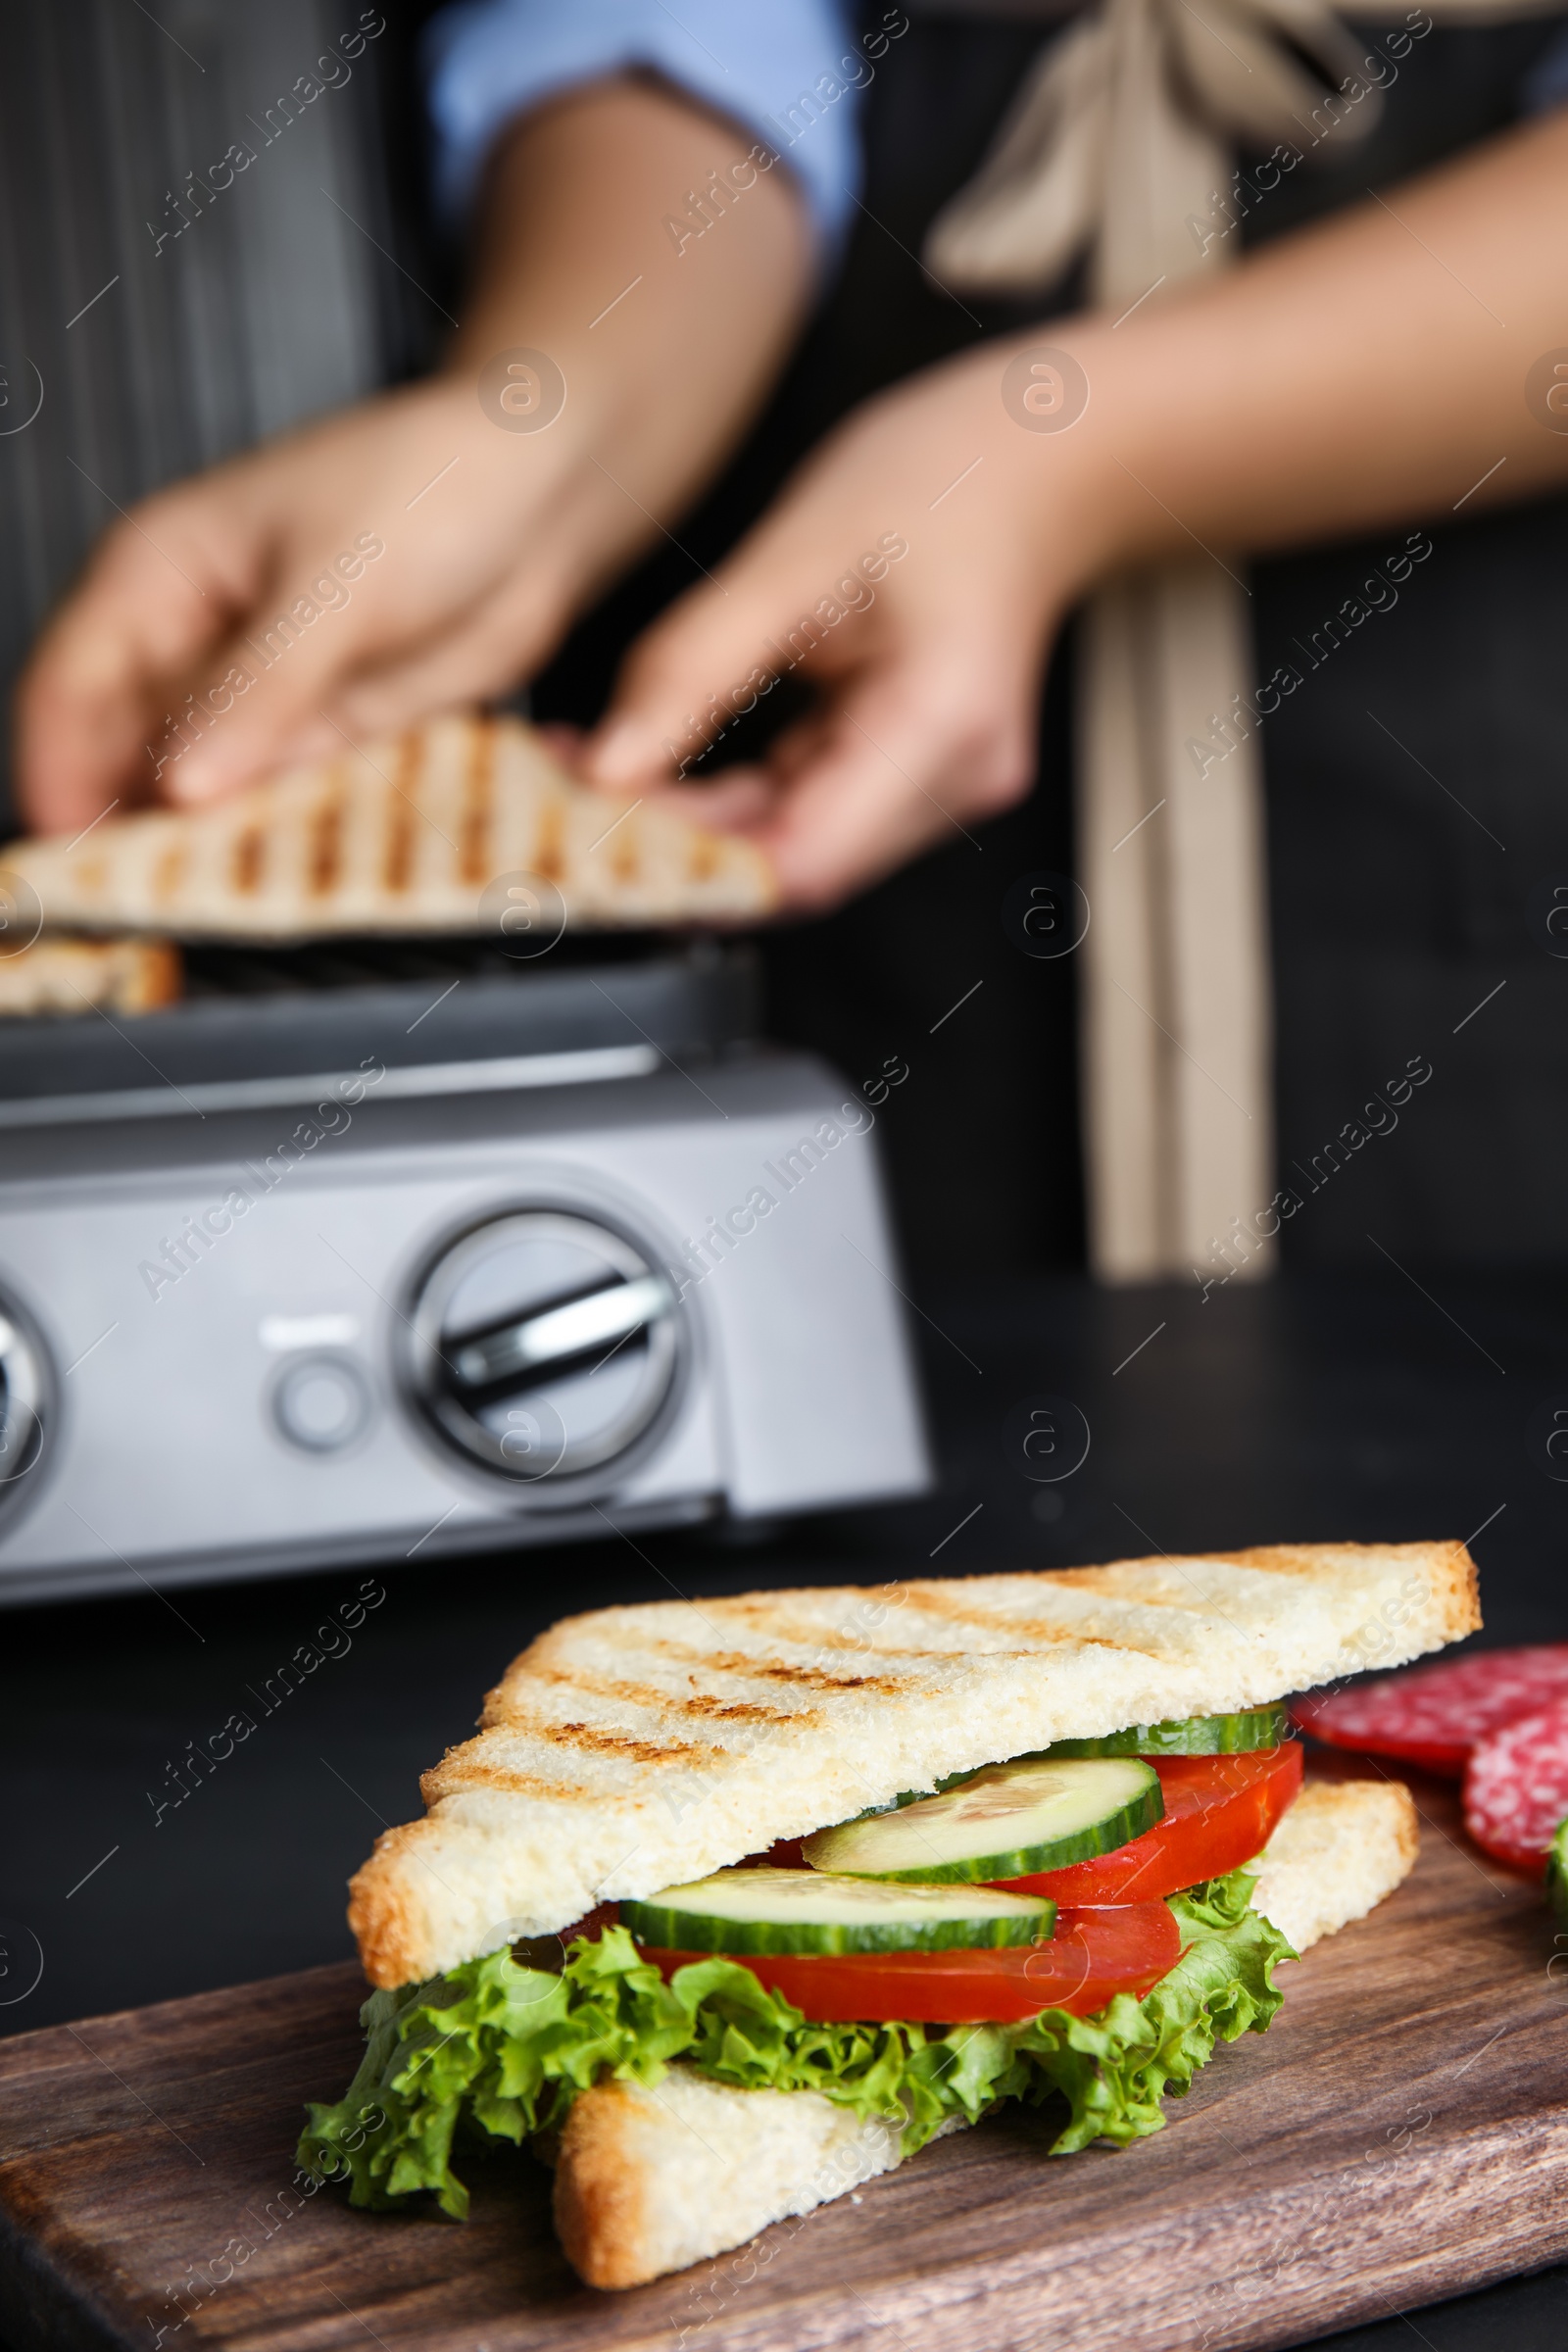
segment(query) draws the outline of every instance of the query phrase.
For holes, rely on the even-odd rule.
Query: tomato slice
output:
[[[1300,1788],[1303,1754],[1298,1742],[1287,1741],[1272,1750],[1227,1755],[1149,1758],[1160,1778],[1165,1815],[1153,1828],[1113,1852],[1066,1868],[1000,1883],[1011,1890],[1049,1894],[1065,1906],[1139,1904],[1232,1871],[1258,1853]]]
[[[1028,1947],[841,1955],[722,1954],[746,1967],[814,2022],[1011,2023],[1052,2006],[1085,2017],[1103,2007],[1118,1990],[1142,1995],[1176,1963],[1182,1945],[1176,1920],[1163,1900],[1059,1911],[1053,1939]],[[683,1966],[719,1955],[642,1947],[666,1979]]]

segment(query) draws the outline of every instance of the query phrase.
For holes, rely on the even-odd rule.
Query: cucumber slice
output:
[[[803,1842],[803,1854],[813,1869],[908,1882],[984,1882],[1016,1878],[1054,1870],[1119,1848],[1152,1826],[1164,1812],[1159,1781],[1151,1764],[1132,1758],[1061,1759],[1036,1756],[985,1768],[939,1793],[817,1833]]]
[[[1546,1884],[1548,1897],[1559,1919],[1568,1926],[1568,1820],[1564,1820],[1554,1832],[1547,1853]]]
[[[737,1866],[645,1899],[620,1901],[619,1918],[639,1942],[684,1951],[831,1954],[1027,1945],[1052,1935],[1056,1907],[1049,1898],[1009,1894],[998,1889],[944,1886],[897,1887],[859,1877],[835,1877],[810,1869]]]
[[[1041,1752],[1047,1756],[1075,1758],[1117,1755],[1227,1754],[1259,1751],[1277,1746],[1289,1734],[1289,1718],[1283,1704],[1233,1714],[1169,1720],[1150,1725],[1137,1725],[1095,1739],[1059,1740]]]

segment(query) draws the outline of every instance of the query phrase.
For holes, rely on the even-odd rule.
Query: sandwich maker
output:
[[[756,961],[744,946],[571,937],[532,965],[483,942],[344,943],[288,951],[188,950],[186,1001],[139,1019],[102,1013],[0,1022],[0,1598],[13,1599],[549,1542],[727,1516],[740,1523],[921,1491],[926,1452],[868,1105],[820,1061],[759,1043]]]

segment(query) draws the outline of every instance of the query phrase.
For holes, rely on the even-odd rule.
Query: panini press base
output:
[[[470,942],[335,943],[303,951],[189,951],[185,1002],[138,1019],[105,1013],[0,1023],[0,1599],[577,1538],[729,1513],[740,1521],[920,1491],[927,1463],[868,1106],[820,1062],[758,1044],[756,961],[745,948],[605,937],[564,942],[536,965]]]

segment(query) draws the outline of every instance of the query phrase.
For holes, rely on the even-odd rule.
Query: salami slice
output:
[[[1504,1727],[1568,1696],[1568,1644],[1542,1645],[1486,1651],[1359,1683],[1337,1693],[1299,1698],[1291,1706],[1295,1722],[1314,1738],[1344,1747],[1393,1756],[1442,1774],[1460,1775],[1475,1743]]]
[[[1568,1815],[1568,1698],[1499,1729],[1476,1746],[1465,1772],[1463,1797],[1466,1826],[1477,1842],[1498,1859],[1522,1869],[1544,1874],[1554,1833]]]

